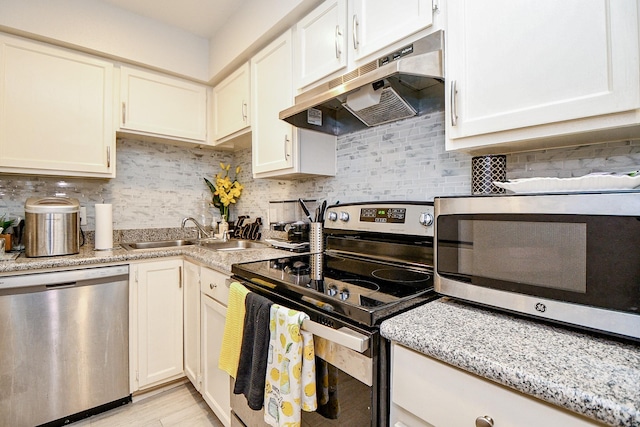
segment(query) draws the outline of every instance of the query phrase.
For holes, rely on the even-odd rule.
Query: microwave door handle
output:
[[[310,320],[304,320],[302,324],[302,329],[311,333],[316,336],[326,339],[328,341],[336,343],[363,354],[369,347],[369,337],[346,327],[343,327],[339,329],[334,329]]]

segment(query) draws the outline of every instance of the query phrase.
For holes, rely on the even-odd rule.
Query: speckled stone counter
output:
[[[6,261],[0,262],[0,274],[33,272],[45,269],[57,269],[72,268],[80,266],[93,266],[107,264],[127,263],[140,260],[177,256],[183,256],[187,259],[197,262],[220,271],[231,273],[231,264],[281,257],[292,253],[273,248],[267,245],[263,248],[252,248],[235,251],[217,251],[206,249],[194,245],[170,248],[135,250],[129,251],[119,247],[112,250],[102,251],[96,251],[91,247],[82,247],[79,254],[74,255],[51,257],[27,258],[22,253],[15,261]]]
[[[443,298],[424,305],[383,322],[380,330],[384,337],[452,365],[535,397],[613,426],[640,426],[640,344],[621,342],[583,333],[567,328],[558,327]]]

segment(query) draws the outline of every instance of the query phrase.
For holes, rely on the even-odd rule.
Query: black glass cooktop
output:
[[[277,293],[365,324],[372,325],[384,318],[423,302],[434,297],[432,273],[431,269],[411,267],[362,258],[324,254],[296,255],[263,261],[234,264],[232,270],[236,276]]]

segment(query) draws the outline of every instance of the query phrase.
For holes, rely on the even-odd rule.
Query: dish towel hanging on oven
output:
[[[338,397],[338,368],[319,358],[316,367],[317,401],[318,405],[316,412],[328,419],[338,419],[340,412],[340,403]]]
[[[222,370],[228,373],[231,377],[236,378],[242,341],[245,312],[245,300],[246,296],[249,292],[247,288],[238,282],[231,282],[227,310],[218,367]]]
[[[269,345],[269,329],[270,309],[273,304],[270,300],[253,292],[249,292],[245,299],[245,316],[241,348],[235,385],[233,390],[234,394],[244,394],[251,409],[258,410],[262,408],[264,401],[264,395],[267,360],[267,353]]]
[[[264,400],[264,421],[273,427],[286,426],[300,426],[301,420],[301,409],[308,412],[315,411],[317,407],[316,396],[315,356],[313,340],[313,333],[301,330],[302,322],[310,317],[306,314],[274,304],[270,311],[270,336]]]

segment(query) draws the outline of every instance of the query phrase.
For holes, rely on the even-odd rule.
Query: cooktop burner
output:
[[[432,202],[419,202],[387,201],[338,204],[327,207],[323,225],[322,240],[324,252],[304,255],[293,254],[270,260],[235,264],[231,268],[235,279],[242,281],[255,291],[296,306],[301,305],[312,311],[328,317],[340,316],[342,321],[363,325],[374,330],[383,319],[438,297],[433,290],[433,228],[434,208]]]
[[[421,295],[433,294],[432,271],[427,268],[413,268],[402,266],[386,265],[378,261],[325,254],[300,255],[263,261],[234,264],[233,273],[257,284],[269,283],[268,287],[277,292],[298,299],[313,301],[316,306],[332,312],[358,318],[364,323],[372,324],[395,309],[397,304]],[[313,278],[309,275],[312,256],[323,258],[321,278]]]

